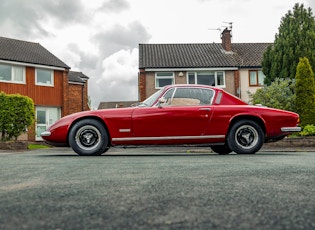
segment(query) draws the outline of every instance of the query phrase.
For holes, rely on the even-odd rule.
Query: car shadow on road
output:
[[[40,157],[84,157],[82,158],[89,157],[105,157],[109,158],[120,157],[131,157],[129,158],[136,157],[211,157],[250,157],[271,156],[285,156],[289,155],[291,156],[298,155],[301,153],[297,152],[259,152],[255,154],[236,154],[234,153],[226,155],[220,155],[215,153],[209,152],[211,153],[181,153],[167,152],[163,152],[155,153],[157,152],[147,153],[113,153],[107,154],[105,153],[99,156],[80,156],[73,152],[74,153],[69,153],[43,154],[37,155]]]

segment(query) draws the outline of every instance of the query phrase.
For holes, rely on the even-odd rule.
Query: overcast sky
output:
[[[311,7],[314,15],[315,4],[314,0],[213,0],[82,0],[0,0],[0,36],[34,42],[38,42],[68,65],[75,71],[80,71],[89,77],[89,93],[94,108],[98,107],[100,101],[138,100],[138,43],[205,43],[220,42],[220,33],[217,29],[222,29],[229,25],[225,22],[233,22],[232,36],[232,42],[273,42],[282,18],[288,11],[293,9],[295,3],[303,3],[305,7]]]

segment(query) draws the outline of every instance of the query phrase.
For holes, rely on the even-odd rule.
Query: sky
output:
[[[315,7],[315,0],[176,0],[46,0],[0,0],[0,36],[27,41],[39,43],[69,66],[74,71],[80,71],[89,77],[89,95],[94,109],[98,108],[99,102],[110,101],[133,101],[138,100],[138,46],[142,43],[220,43],[220,32],[232,22],[232,42],[273,42],[281,22],[281,18],[297,3],[303,3],[306,8],[311,7],[314,15]]]

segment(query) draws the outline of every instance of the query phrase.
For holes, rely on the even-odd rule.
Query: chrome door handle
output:
[[[201,108],[198,110],[203,111],[211,111],[211,109],[209,108]]]

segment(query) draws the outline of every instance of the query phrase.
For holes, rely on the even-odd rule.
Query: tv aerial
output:
[[[221,35],[223,31],[223,30],[227,29],[231,31],[231,36],[232,34],[233,22],[223,22],[221,23],[228,24],[228,26],[221,26],[217,28],[208,28],[208,30],[215,30],[219,31],[220,36]]]
[[[225,28],[227,28],[232,31],[233,23],[234,22],[222,22],[229,25],[229,26]]]
[[[231,30],[232,32],[233,22],[223,22],[221,23],[228,24],[228,26],[221,26],[217,28],[208,28],[208,30],[216,30],[220,32],[221,34],[222,30],[227,29]],[[222,29],[223,28],[225,29]]]

